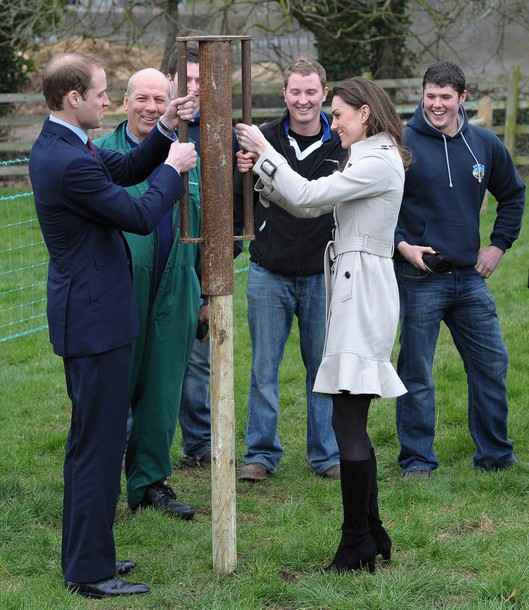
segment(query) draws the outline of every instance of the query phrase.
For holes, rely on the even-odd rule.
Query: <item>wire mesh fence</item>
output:
[[[32,192],[8,187],[0,189],[0,343],[47,329],[46,308],[46,293],[48,254],[42,238],[36,214]],[[248,256],[247,252],[238,258],[235,267],[235,274],[248,272]],[[26,164],[29,159],[25,157],[16,159],[0,161],[0,168]]]
[[[36,332],[47,328],[46,315],[46,284],[48,257],[41,235],[36,215],[32,192],[13,188],[5,188],[0,191],[0,342]],[[14,165],[27,163],[28,158],[0,161],[0,166]]]

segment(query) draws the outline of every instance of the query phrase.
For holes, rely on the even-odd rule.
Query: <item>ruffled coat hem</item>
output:
[[[313,391],[328,394],[338,394],[343,391],[353,394],[372,394],[384,398],[392,398],[407,393],[406,389],[396,372],[391,362],[384,360],[369,359],[350,352],[335,353],[325,355],[318,370]]]

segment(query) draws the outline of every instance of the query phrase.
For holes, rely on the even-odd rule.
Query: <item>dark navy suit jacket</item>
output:
[[[62,357],[83,356],[105,352],[130,343],[136,335],[138,325],[133,297],[129,252],[120,230],[144,235],[153,231],[162,216],[183,193],[183,182],[173,167],[163,164],[172,142],[155,128],[142,144],[127,155],[96,148],[96,158],[72,130],[47,120],[31,151],[29,167],[39,222],[50,257],[48,277],[48,316],[50,339],[55,352]],[[142,181],[161,165],[147,192],[139,199],[131,197],[124,188]]]

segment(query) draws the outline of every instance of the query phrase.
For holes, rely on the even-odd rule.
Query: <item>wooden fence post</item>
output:
[[[243,85],[243,114],[246,121],[251,122],[251,72],[250,37],[246,36],[214,36],[176,37],[179,48],[179,68],[185,76],[181,80],[185,83],[186,44],[190,41],[199,41],[200,86],[201,194],[202,238],[180,237],[183,242],[192,240],[201,242],[201,281],[202,293],[209,298],[209,315],[211,370],[210,378],[211,398],[211,465],[212,545],[214,570],[220,574],[231,574],[237,566],[236,533],[235,416],[233,353],[233,252],[234,234],[233,211],[232,82],[232,42],[241,40],[244,78]],[[253,189],[246,189],[243,199],[248,198],[244,206],[245,234],[236,239],[249,239],[253,230],[253,224],[247,216],[253,197]]]
[[[492,100],[490,96],[485,96],[479,100],[477,114],[479,120],[479,124],[489,129],[491,129],[493,125],[493,109]]]
[[[233,328],[232,299],[234,279],[233,270],[233,211],[232,98],[232,58],[231,39],[227,37],[199,36],[200,92],[200,108],[202,231],[204,242],[201,251],[202,274],[201,279],[203,294],[209,296],[211,373],[210,380],[211,395],[212,457],[211,469],[212,489],[212,531],[213,563],[216,573],[229,574],[236,569],[236,486],[235,463],[235,410],[233,376]]]
[[[237,561],[236,538],[236,491],[235,458],[235,414],[233,352],[233,295],[210,296],[210,310],[211,390],[212,462],[211,466],[212,536],[213,566],[216,573],[223,574],[230,574],[236,569]]]
[[[505,128],[504,143],[512,156],[515,156],[516,137],[517,119],[519,104],[520,85],[521,75],[520,66],[516,65],[512,69],[510,81],[507,95],[506,104]]]

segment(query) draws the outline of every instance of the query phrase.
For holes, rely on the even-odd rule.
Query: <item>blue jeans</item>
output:
[[[209,339],[203,342],[195,338],[187,367],[183,384],[179,418],[182,434],[183,453],[187,456],[200,458],[211,451],[211,424],[209,391],[210,371],[209,349],[210,349]]]
[[[276,469],[283,452],[277,430],[279,407],[278,373],[284,350],[292,325],[294,314],[298,318],[301,354],[306,370],[307,416],[307,456],[312,469],[320,474],[339,462],[339,455],[334,432],[332,428],[332,401],[329,396],[311,392],[323,352],[325,331],[325,295],[323,274],[304,276],[285,276],[269,271],[251,262],[248,277],[247,295],[249,325],[252,344],[252,369],[248,405],[245,463],[261,463],[270,473]]]
[[[457,269],[450,273],[440,274],[425,273],[404,262],[397,262],[396,269],[399,286],[401,314],[400,327],[400,351],[397,371],[409,392],[397,399],[397,429],[401,447],[399,462],[404,471],[436,469],[439,463],[433,449],[435,429],[435,391],[432,373],[434,353],[442,320],[447,325],[464,364],[468,387],[468,426],[475,445],[474,463],[476,467],[488,470],[505,467],[515,462],[512,445],[507,436],[507,423],[508,409],[506,393],[507,353],[502,339],[494,300],[483,279],[474,268]]]

